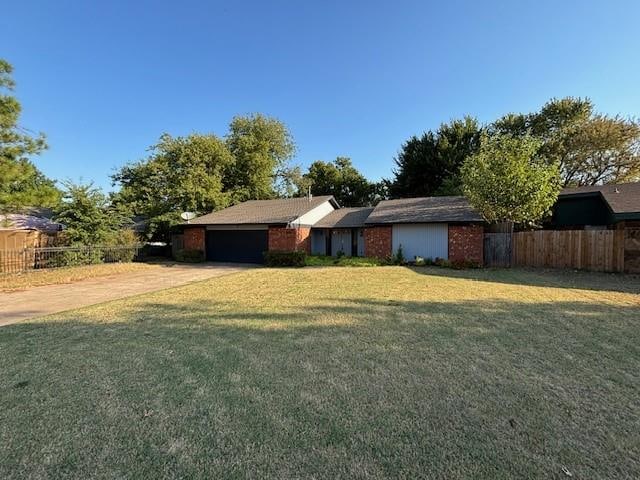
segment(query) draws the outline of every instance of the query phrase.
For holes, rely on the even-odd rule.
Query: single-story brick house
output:
[[[261,263],[264,251],[286,251],[303,250],[310,254],[360,256],[389,258],[402,246],[405,258],[411,260],[416,256],[483,263],[483,220],[464,197],[429,197],[382,201],[375,207],[341,208],[332,196],[250,201],[199,217],[184,225],[184,248],[203,250],[207,260],[216,261]]]
[[[402,246],[404,258],[411,260],[417,256],[425,258],[440,258],[452,261],[468,261],[483,264],[483,249],[484,223],[482,218],[476,210],[471,207],[466,198],[459,196],[442,196],[388,200],[380,202],[366,220],[365,239],[365,255],[373,257],[390,257]]]
[[[183,244],[185,249],[195,249],[204,251],[206,259],[212,261],[255,263],[262,263],[264,251],[288,251],[303,250],[311,253],[310,238],[311,227],[324,217],[340,207],[332,196],[317,196],[313,197],[249,201],[196,218],[184,227],[184,235]]]

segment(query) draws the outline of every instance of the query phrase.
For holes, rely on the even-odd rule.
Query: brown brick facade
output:
[[[191,227],[184,229],[184,233],[183,248],[186,250],[198,250],[205,251],[205,227]]]
[[[449,261],[453,262],[470,261],[482,266],[483,262],[483,253],[484,229],[482,225],[454,225],[450,224],[448,228],[448,251]]]
[[[268,245],[269,251],[293,251],[302,250],[310,254],[310,233],[311,229],[307,227],[291,228],[279,227],[270,227],[268,235]]]
[[[392,226],[376,226],[374,227],[368,227],[364,229],[365,253],[365,257],[373,257],[383,259],[389,259],[392,255]]]

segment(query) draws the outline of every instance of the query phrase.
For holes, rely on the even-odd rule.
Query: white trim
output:
[[[312,226],[329,214],[335,210],[334,205],[328,200],[304,214],[299,217],[290,223],[289,226],[293,227],[308,226]]]

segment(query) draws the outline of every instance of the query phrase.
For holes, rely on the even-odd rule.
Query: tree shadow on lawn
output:
[[[450,278],[458,278],[479,281],[507,284],[559,288],[565,288],[601,291],[612,291],[624,293],[640,294],[640,275],[630,274],[595,272],[556,269],[490,268],[455,270],[440,267],[406,267],[419,274],[431,276],[440,276]]]
[[[80,310],[39,322],[15,324],[0,329],[0,345],[6,366],[0,374],[0,438],[15,438],[4,455],[16,455],[29,448],[37,459],[42,443],[56,466],[56,452],[72,460],[66,471],[95,474],[113,462],[134,476],[201,475],[230,474],[270,477],[313,476],[420,476],[426,472],[451,478],[546,477],[560,476],[564,465],[579,477],[635,476],[640,473],[640,436],[635,426],[640,420],[636,402],[640,356],[639,308],[589,302],[441,301],[407,301],[342,298],[303,308],[269,308],[248,311],[239,303],[210,300],[187,305],[158,301],[118,305],[117,313],[107,306]],[[172,439],[180,438],[199,461],[190,463],[165,445]]]

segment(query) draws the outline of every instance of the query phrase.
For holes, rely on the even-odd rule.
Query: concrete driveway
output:
[[[11,324],[24,320],[136,295],[179,286],[193,282],[230,274],[257,267],[253,265],[229,264],[206,264],[160,264],[148,271],[112,275],[83,280],[69,284],[52,285],[33,287],[23,291],[0,293],[0,326]]]

